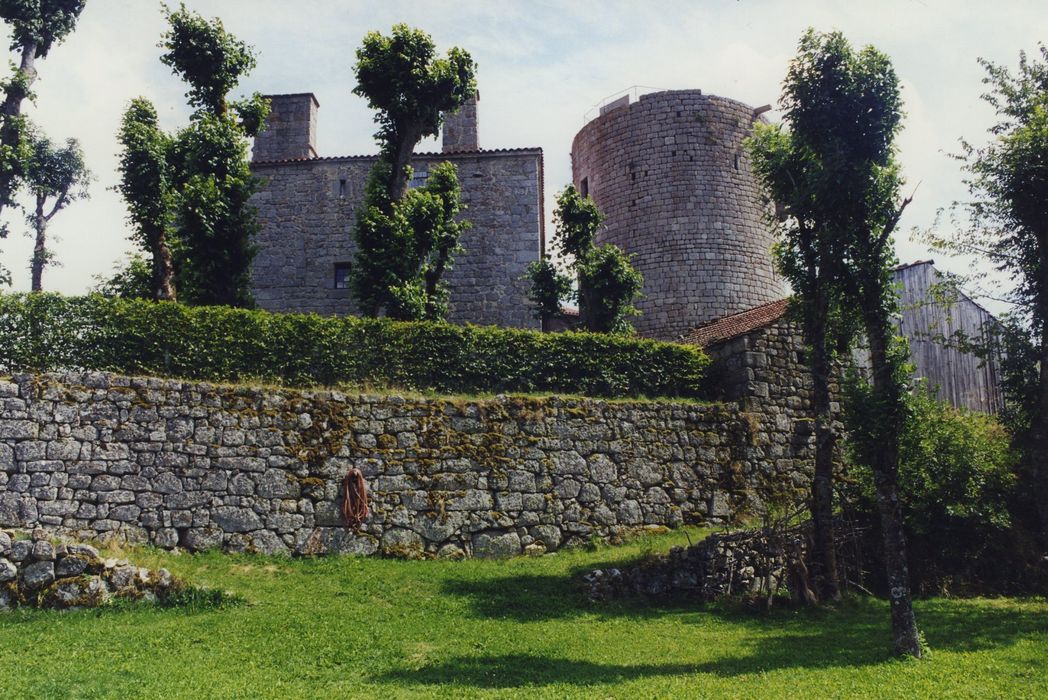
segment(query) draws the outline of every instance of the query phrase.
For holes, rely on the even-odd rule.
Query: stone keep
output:
[[[252,290],[260,309],[282,312],[314,312],[326,315],[351,315],[357,312],[345,280],[357,249],[351,232],[374,156],[318,157],[315,145],[317,102],[311,93],[270,96],[272,109],[267,128],[255,140],[252,169],[265,183],[253,199],[262,227],[256,239],[259,250],[252,268]],[[524,277],[528,263],[540,257],[543,243],[542,152],[539,148],[479,150],[475,101],[448,117],[443,153],[414,154],[412,187],[422,185],[434,164],[449,160],[457,166],[467,218],[473,226],[461,236],[462,248],[446,277],[451,291],[449,321],[538,328],[526,298],[527,284]]]
[[[640,335],[670,340],[710,320],[782,298],[787,290],[774,272],[770,251],[774,236],[764,222],[758,187],[742,144],[759,115],[753,108],[731,99],[704,95],[698,89],[652,93],[629,105],[628,98],[611,104],[577,133],[572,146],[573,181],[581,193],[592,197],[607,219],[597,238],[598,244],[614,243],[633,256],[633,264],[644,276],[644,296],[637,305],[642,314],[632,321]]]

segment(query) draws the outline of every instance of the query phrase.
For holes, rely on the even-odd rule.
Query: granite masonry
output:
[[[163,568],[152,570],[136,566],[124,559],[102,557],[96,548],[88,544],[54,539],[49,531],[39,528],[30,532],[11,532],[0,530],[0,611],[22,606],[62,609],[74,609],[99,606],[116,599],[157,601],[187,589],[186,583]]]
[[[614,243],[633,256],[633,264],[644,276],[643,298],[636,304],[641,313],[632,323],[641,335],[673,341],[702,323],[784,297],[785,287],[774,271],[770,252],[774,235],[765,222],[758,187],[742,142],[762,112],[735,100],[702,94],[698,89],[649,93],[631,105],[628,97],[610,104],[578,132],[572,144],[573,182],[582,194],[592,197],[607,219],[597,238],[597,243]]]
[[[252,169],[265,183],[254,198],[262,228],[256,239],[259,251],[252,268],[253,293],[260,308],[272,311],[314,312],[326,315],[345,315],[357,312],[347,284],[356,249],[352,233],[356,209],[362,200],[367,176],[376,159],[372,156],[316,157],[315,139],[318,103],[312,94],[271,96],[273,109],[267,129],[255,140]],[[461,238],[462,249],[446,277],[451,292],[449,321],[517,327],[539,328],[526,299],[527,284],[523,278],[529,263],[540,258],[543,247],[542,149],[536,148],[482,150],[477,147],[477,106],[474,101],[449,118],[444,129],[444,152],[415,154],[412,186],[423,185],[433,165],[447,160],[457,165],[466,217],[473,225]]]
[[[496,556],[541,552],[649,526],[726,521],[753,493],[751,485],[767,478],[806,488],[811,441],[797,441],[792,425],[773,412],[742,410],[738,405],[609,401],[557,398],[504,397],[476,400],[345,395],[335,392],[243,388],[88,373],[25,375],[0,383],[0,527],[28,529],[42,527],[80,538],[117,538],[169,548],[246,550],[270,553],[381,553],[409,556]],[[370,494],[371,516],[357,532],[343,527],[339,508],[342,479],[350,468],[362,469]]]

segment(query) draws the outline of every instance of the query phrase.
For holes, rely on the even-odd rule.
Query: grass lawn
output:
[[[687,605],[653,605],[640,601],[593,605],[578,590],[572,574],[684,542],[679,531],[613,548],[507,561],[419,562],[353,558],[296,560],[214,554],[178,556],[150,550],[129,553],[142,566],[165,566],[195,583],[234,591],[249,601],[245,605],[211,610],[161,609],[145,606],[64,613],[22,610],[0,615],[0,698],[45,697],[245,698],[446,697],[717,697],[762,698],[861,697],[932,697],[1011,698],[1048,697],[1048,601],[1041,599],[930,600],[918,603],[918,620],[934,653],[922,662],[890,660],[887,605],[879,601],[852,600],[835,611],[777,611],[767,617]]]

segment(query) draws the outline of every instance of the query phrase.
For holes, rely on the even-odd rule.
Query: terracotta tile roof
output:
[[[453,160],[460,158],[502,154],[526,154],[542,156],[542,149],[538,147],[521,147],[515,148],[480,149],[467,151],[456,151],[451,153],[433,152],[419,152],[413,154],[413,158],[436,159],[444,159]],[[260,161],[252,161],[251,166],[257,166],[278,165],[327,161],[364,160],[375,160],[378,155],[347,155],[345,156],[330,156]]]
[[[680,342],[701,347],[708,347],[741,336],[754,330],[768,326],[781,318],[787,311],[791,299],[785,298],[710,322],[683,335]]]

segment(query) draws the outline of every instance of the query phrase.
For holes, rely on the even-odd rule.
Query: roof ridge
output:
[[[412,158],[420,157],[429,158],[436,157],[451,158],[463,156],[506,153],[542,153],[542,146],[516,147],[489,149],[480,149],[457,151],[448,153],[428,151],[413,153]],[[321,156],[305,158],[294,158],[257,161],[253,161],[250,165],[265,165],[302,163],[322,161],[377,159],[379,154],[351,154],[353,155],[329,156]]]

